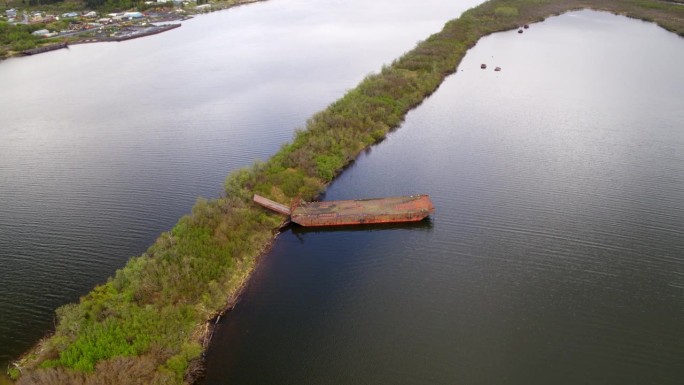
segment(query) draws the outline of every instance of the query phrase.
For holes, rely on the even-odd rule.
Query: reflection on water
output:
[[[385,231],[403,229],[420,229],[428,231],[432,229],[433,223],[430,217],[423,220],[415,222],[375,224],[338,226],[322,227],[305,227],[294,224],[290,225],[288,229],[293,234],[301,239],[304,237],[298,237],[307,234],[316,234],[330,232],[366,232]]]
[[[381,232],[356,229],[303,232],[296,228],[281,234],[259,268],[240,303],[221,323],[207,357],[207,384],[427,384],[679,384],[684,376],[684,181],[684,98],[684,74],[678,67],[684,60],[684,40],[653,25],[602,13],[584,11],[553,18],[518,35],[514,30],[482,39],[434,95],[408,116],[402,127],[338,178],[325,194],[327,200],[429,193],[436,207],[429,229],[398,226]]]

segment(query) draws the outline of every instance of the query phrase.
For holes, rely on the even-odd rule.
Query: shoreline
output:
[[[573,10],[590,9],[609,12],[656,23],[668,31],[684,36],[684,9],[678,5],[652,0],[619,0],[587,1],[491,0],[465,12],[459,18],[448,22],[442,31],[430,37],[377,74],[371,75],[337,101],[310,119],[306,131],[301,132],[269,160],[238,171],[226,179],[226,195],[212,200],[199,200],[189,215],[182,218],[171,232],[163,233],[146,253],[129,261],[114,277],[82,298],[79,305],[67,305],[58,311],[60,322],[54,335],[45,338],[24,356],[28,376],[38,376],[45,371],[59,372],[64,380],[109,374],[120,355],[118,340],[104,355],[90,355],[86,341],[96,338],[119,338],[105,329],[111,324],[134,333],[147,332],[135,328],[129,319],[145,313],[145,307],[150,305],[157,311],[195,311],[192,316],[177,323],[187,333],[182,344],[173,345],[173,352],[154,357],[153,372],[145,372],[149,379],[167,378],[178,383],[190,383],[198,378],[189,374],[197,370],[219,317],[227,313],[236,305],[263,257],[272,247],[283,219],[251,205],[250,199],[253,192],[284,202],[297,196],[310,199],[317,195],[365,149],[381,141],[388,132],[399,127],[407,113],[436,91],[444,79],[455,72],[461,60],[480,38],[493,33],[513,29]],[[187,262],[208,262],[216,264],[217,272],[203,274],[193,272],[177,281],[175,276],[185,274],[182,268]],[[130,360],[148,360],[152,347],[148,345],[131,355]],[[167,284],[181,282],[178,292],[167,290]],[[153,335],[169,324],[149,326]],[[72,328],[66,321],[77,322],[79,327]],[[186,287],[193,293],[182,293]],[[147,282],[159,280],[157,285]]]
[[[144,37],[166,32],[173,29],[178,28],[183,25],[179,23],[177,24],[165,24],[153,27],[147,28],[149,30],[141,32],[129,34],[129,35],[109,37],[97,38],[95,42],[120,42]]]
[[[65,48],[74,45],[86,44],[104,42],[121,42],[125,41],[149,36],[169,31],[170,30],[181,27],[182,24],[165,24],[153,27],[143,28],[147,31],[138,32],[134,32],[128,35],[109,37],[99,37],[91,38],[70,42],[54,43],[40,46],[32,49],[22,51],[16,56],[30,56]]]
[[[188,384],[198,384],[200,380],[204,377],[205,367],[204,361],[220,319],[230,313],[238,304],[243,294],[250,284],[253,275],[260,266],[262,260],[271,250],[282,228],[286,227],[288,222],[284,221],[269,243],[268,243],[255,259],[254,265],[245,278],[240,284],[235,293],[229,300],[224,309],[210,319],[206,320],[204,324],[204,329],[200,338],[202,342],[202,350],[201,355],[193,367],[193,370],[188,370],[185,375]]]
[[[225,2],[214,3],[215,8],[199,9],[192,10],[187,14],[161,18],[146,21],[147,25],[139,24],[124,26],[123,29],[146,29],[147,31],[120,36],[80,36],[84,34],[96,33],[94,30],[86,30],[76,34],[72,33],[66,33],[61,36],[56,36],[49,38],[42,42],[34,48],[17,51],[9,50],[3,53],[0,49],[0,62],[7,59],[33,55],[52,51],[61,48],[66,48],[70,45],[84,44],[104,42],[120,42],[150,36],[171,30],[180,27],[182,23],[164,24],[159,25],[158,23],[165,23],[190,20],[196,16],[209,13],[226,10],[259,2],[268,1],[266,0],[229,0]],[[111,24],[111,26],[119,24]]]

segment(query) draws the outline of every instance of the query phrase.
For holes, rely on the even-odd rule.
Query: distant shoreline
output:
[[[128,35],[113,37],[94,38],[74,41],[72,42],[56,43],[50,44],[27,50],[20,52],[24,56],[30,56],[65,48],[71,45],[95,43],[100,42],[120,42],[128,40],[140,38],[168,31],[182,26],[179,24],[164,24],[164,25],[148,28],[141,32],[134,32]]]
[[[119,42],[134,39],[140,38],[161,33],[177,28],[181,27],[182,24],[178,23],[179,24],[165,24],[163,25],[145,28],[140,28],[145,30],[141,32],[134,32],[128,35],[109,37],[97,38],[94,42]],[[81,43],[90,43],[90,41],[84,41],[80,42],[76,42],[76,44]]]
[[[213,3],[211,7],[191,9],[182,14],[170,14],[157,18],[145,19],[143,24],[123,25],[114,24],[101,26],[110,29],[115,27],[125,31],[131,31],[131,33],[117,36],[118,30],[112,34],[104,35],[97,29],[85,29],[80,32],[65,32],[46,39],[37,46],[32,48],[15,51],[0,47],[0,60],[25,56],[29,56],[52,51],[57,49],[66,48],[70,45],[104,42],[120,42],[148,36],[168,31],[180,27],[180,23],[157,25],[155,24],[189,20],[198,15],[225,10],[267,0],[233,0],[223,2]],[[143,30],[136,34],[135,29]]]

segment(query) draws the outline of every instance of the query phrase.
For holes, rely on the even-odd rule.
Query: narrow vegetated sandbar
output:
[[[171,231],[163,233],[143,255],[133,258],[105,283],[95,288],[76,304],[69,304],[56,310],[58,321],[55,332],[44,339],[10,368],[10,374],[21,384],[178,384],[193,382],[201,367],[201,358],[211,331],[211,320],[231,307],[262,253],[269,247],[283,218],[254,204],[251,198],[255,193],[285,204],[296,197],[309,201],[320,193],[331,180],[363,150],[382,139],[392,129],[398,127],[408,112],[436,90],[446,76],[453,73],[466,52],[482,37],[498,31],[510,30],[566,11],[587,8],[606,11],[654,22],[670,31],[684,36],[684,7],[670,2],[651,0],[492,0],[465,12],[460,18],[448,22],[442,31],[429,37],[415,48],[380,71],[367,77],[354,89],[308,120],[306,129],[297,133],[292,143],[286,144],[269,160],[235,172],[225,180],[225,195],[217,199],[199,199],[189,214],[180,219]]]

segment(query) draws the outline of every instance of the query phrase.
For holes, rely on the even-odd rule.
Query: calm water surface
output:
[[[488,36],[470,51],[458,69],[433,96],[409,115],[401,128],[361,158],[330,187],[325,200],[417,193],[431,193],[437,210],[431,221],[417,226],[374,227],[365,230],[307,231],[293,229],[282,234],[259,268],[237,308],[221,321],[208,355],[207,384],[681,384],[684,377],[684,74],[684,40],[650,24],[602,13],[584,11],[553,18],[519,35],[514,31]]]
[[[344,94],[364,77],[413,47],[417,41],[439,30],[444,23],[480,1],[427,0],[410,2],[346,0],[274,0],[202,16],[183,23],[184,27],[162,34],[118,44],[81,45],[33,57],[1,61],[0,67],[0,367],[34,343],[52,327],[54,309],[83,295],[149,246],[160,232],[170,229],[180,216],[189,211],[197,196],[218,196],[224,177],[232,171],[273,154],[307,118]]]

